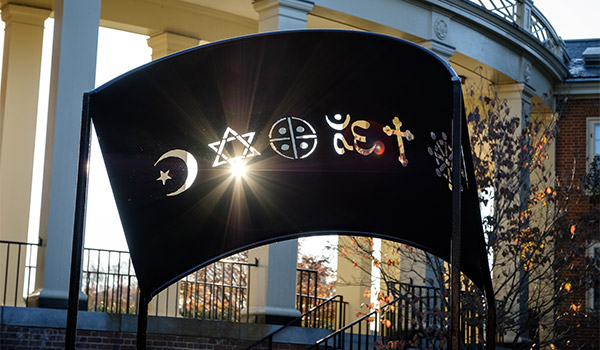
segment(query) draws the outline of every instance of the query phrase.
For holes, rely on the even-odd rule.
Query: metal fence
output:
[[[187,276],[160,293],[155,297],[149,310],[150,315],[220,320],[235,322],[248,321],[249,281],[252,267],[258,265],[236,261],[220,261]],[[84,249],[82,289],[88,296],[88,311],[136,314],[138,309],[138,284],[128,252],[97,249]],[[388,290],[395,290],[401,297],[396,300],[394,305],[386,311],[385,318],[391,325],[379,331],[380,336],[393,330],[396,339],[410,339],[418,329],[443,330],[446,326],[445,315],[449,313],[447,297],[439,288],[400,283],[388,286]],[[0,300],[4,306],[27,306],[27,296],[33,292],[39,244],[4,241],[0,241],[0,267]],[[336,330],[342,327],[345,316],[345,304],[340,296],[328,299],[318,296],[318,274],[315,270],[297,269],[297,307],[303,315],[301,326]],[[466,344],[479,344],[485,331],[481,322],[475,322],[482,316],[475,311],[464,307],[461,316],[461,333]],[[374,332],[382,326],[354,325],[360,329],[358,333]],[[374,320],[367,320],[368,325]]]
[[[446,316],[450,314],[449,305],[449,293],[445,293],[442,289],[430,286],[423,286],[401,283],[388,284],[389,289],[396,291],[394,295],[401,296],[398,302],[398,310],[390,315],[390,320],[395,326],[394,330],[400,339],[411,339],[418,330],[434,330],[439,331],[447,328],[446,321]],[[461,299],[460,331],[462,335],[462,341],[466,344],[476,345],[481,344],[484,338],[484,328],[485,302],[483,296],[462,291]]]
[[[534,37],[549,50],[554,53],[557,57],[561,58],[561,47],[562,41],[549,22],[541,12],[541,11],[534,6],[531,7],[531,11],[519,11],[519,6],[524,6],[523,1],[517,0],[465,0],[479,6],[502,18],[512,24],[520,26],[522,29]],[[520,18],[528,15],[530,18]]]
[[[238,322],[250,319],[248,314],[249,286],[251,267],[257,265],[240,262],[232,262],[220,261],[203,269],[196,271],[180,281],[180,290],[179,305],[181,305],[181,316],[189,318],[197,318]]]
[[[26,306],[28,295],[34,291],[34,284],[35,280],[37,255],[39,244],[35,243],[16,242],[0,240],[0,258],[5,267],[0,268],[0,305],[7,306]]]
[[[317,328],[335,330],[342,327],[345,319],[345,308],[347,303],[344,303],[342,296],[319,296],[319,278],[317,270],[297,268],[297,286],[296,307],[303,316],[301,322],[301,327]]]
[[[318,348],[377,349],[381,348],[394,349],[414,348],[427,349],[444,349],[450,336],[446,318],[448,301],[441,289],[433,287],[398,283],[395,287],[398,292],[395,299],[370,312],[334,333],[321,340],[310,349]],[[467,345],[469,349],[483,349],[484,330],[482,322],[472,322],[477,319],[481,321],[482,315],[470,310],[466,310],[461,316],[461,328],[462,342]]]
[[[255,264],[233,261],[219,261],[209,266],[192,273],[165,289],[154,298],[149,307],[149,314],[157,316],[163,316],[206,319],[239,322],[248,318],[242,314],[247,311],[250,269]],[[88,311],[137,314],[139,300],[137,279],[128,252],[86,248],[84,252],[83,267],[83,290],[88,296]]]
[[[138,296],[138,285],[136,276],[128,252],[98,249],[84,249],[83,262],[82,286],[83,291],[88,297],[88,311],[135,314],[137,313],[139,297]]]
[[[252,267],[258,265],[237,261],[220,261],[192,273],[164,290],[154,297],[149,307],[149,315],[206,319],[239,322],[248,320],[249,281]],[[82,290],[87,296],[88,311],[115,313],[137,314],[139,298],[138,281],[128,252],[111,250],[85,248],[83,256],[82,281]],[[33,292],[35,281],[37,256],[39,244],[7,241],[0,241],[0,306],[26,306],[28,296]],[[298,285],[297,306],[303,314],[326,299],[317,297],[318,274],[316,270],[298,269]],[[329,303],[319,316],[313,315],[307,322],[314,325],[317,319],[324,325],[326,316],[335,313],[336,305]]]
[[[303,314],[326,299],[319,300],[318,295],[318,272],[315,270],[297,268],[297,286],[296,291],[297,295],[296,302],[296,308]]]
[[[343,296],[337,295],[330,298],[322,298],[320,297],[316,299],[318,303],[315,306],[304,313],[300,323],[300,326],[308,328],[316,328],[334,330],[338,330],[344,326],[346,317],[346,308],[348,303],[343,301]]]

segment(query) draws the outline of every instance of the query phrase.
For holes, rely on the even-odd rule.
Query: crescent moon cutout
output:
[[[161,155],[154,165],[155,166],[161,161],[167,158],[172,157],[178,158],[182,160],[186,165],[188,173],[185,183],[179,188],[175,191],[167,194],[167,196],[175,196],[182,193],[186,190],[191,187],[195,180],[198,172],[197,162],[193,155],[188,152],[184,150],[178,149],[174,149],[176,150],[171,150]]]

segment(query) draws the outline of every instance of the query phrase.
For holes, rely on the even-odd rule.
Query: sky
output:
[[[542,13],[551,24],[557,33],[563,40],[576,39],[600,38],[600,0],[534,0],[534,4]]]
[[[121,250],[127,250],[127,247],[106,173],[95,136],[92,145],[86,225],[86,247]],[[147,45],[145,36],[108,29],[100,27],[99,36],[96,81],[96,87],[115,77],[150,61],[151,50]],[[563,39],[600,38],[600,0],[535,0],[533,5],[537,6]],[[40,85],[40,97],[38,105],[38,123],[36,133],[36,145],[34,165],[34,174],[42,174],[43,156],[49,89],[50,61],[53,21],[49,18],[45,24],[42,66],[42,75]],[[30,215],[29,241],[36,242],[39,223],[39,204],[41,200],[41,176],[35,175],[32,193],[32,209]],[[323,247],[326,241],[335,241],[331,238],[323,238],[319,241],[303,244],[301,250],[311,246]],[[0,55],[3,47],[3,36],[0,36]],[[0,29],[4,29],[4,23],[0,21]]]

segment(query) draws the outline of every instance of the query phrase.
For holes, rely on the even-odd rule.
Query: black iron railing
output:
[[[151,303],[149,314],[159,316],[164,316],[207,319],[238,322],[248,318],[242,314],[248,310],[250,267],[257,265],[243,262],[229,261],[219,261],[205,268],[199,270],[187,276],[158,294]],[[89,311],[136,314],[138,310],[139,294],[137,280],[128,252],[86,248],[84,252],[83,267],[83,290],[88,296],[88,307]]]
[[[84,249],[83,261],[82,288],[84,293],[88,296],[88,311],[116,313],[137,314],[139,296],[137,279],[128,252],[99,249],[88,249]]]
[[[343,300],[343,296],[337,295],[330,298],[316,298],[317,303],[314,307],[303,313],[300,324],[302,327],[335,330],[342,328],[346,318],[346,308],[347,304]]]
[[[258,263],[250,264],[242,262],[219,261],[207,267],[190,274],[180,281],[180,292],[179,300],[181,316],[189,318],[197,318],[236,322],[244,321],[249,319],[248,310],[250,268]]]
[[[334,331],[342,328],[345,317],[345,312],[347,303],[344,302],[343,297],[337,295],[325,300],[322,303],[318,304],[297,318],[289,322],[275,331],[262,338],[245,349],[248,350],[258,347],[262,347],[266,346],[268,350],[272,349],[274,336],[290,326],[296,326],[300,324],[304,327],[329,329]]]
[[[402,324],[399,330],[399,335],[405,339],[411,337],[417,329],[444,330],[446,322],[445,315],[449,315],[450,311],[448,307],[450,302],[448,293],[439,288],[430,286],[423,286],[401,283],[388,284],[389,289],[395,290],[397,294],[404,296],[399,303],[401,312],[398,319]],[[461,292],[460,305],[461,310],[460,319],[460,332],[464,344],[482,344],[484,337],[484,326],[482,314],[485,304],[484,297],[463,291]]]
[[[248,320],[249,281],[251,268],[257,264],[232,261],[220,261],[187,276],[160,293],[153,299],[150,311],[150,315],[218,320],[234,322],[242,322]],[[82,290],[88,297],[88,310],[99,312],[137,314],[138,310],[139,294],[137,278],[128,252],[112,250],[86,248],[83,255]],[[36,271],[37,253],[39,244],[7,241],[0,241],[0,284],[0,301],[7,306],[27,306],[27,296],[33,292]],[[318,271],[309,269],[297,269],[297,307],[304,316],[299,321],[300,326],[335,330],[341,327],[345,318],[345,305],[341,297],[330,298],[318,297]]]
[[[330,348],[367,349],[380,348],[397,349],[410,347],[419,348],[442,348],[449,336],[446,316],[449,314],[447,297],[441,289],[433,287],[399,283],[395,283],[393,286],[396,298],[384,305],[367,313],[355,321],[318,342],[312,348]],[[465,308],[461,315],[461,325],[460,330],[463,343],[472,347],[483,348],[482,341],[484,334],[483,322],[476,322],[477,318],[481,321],[481,315],[470,309]],[[466,294],[461,299],[465,300]]]
[[[388,289],[395,292],[390,293],[396,296],[400,295],[402,296],[398,301],[396,306],[398,309],[394,316],[396,317],[394,321],[398,328],[397,332],[399,337],[404,338],[410,337],[415,329],[426,329],[428,328],[441,329],[445,328],[445,315],[449,315],[448,302],[449,304],[448,295],[444,295],[440,288],[402,283],[392,283],[388,285]]]
[[[302,315],[303,314],[316,306],[325,299],[319,301],[318,294],[318,274],[317,270],[298,268],[297,270],[296,307]]]
[[[244,313],[248,311],[250,268],[257,265],[234,261],[220,261],[187,276],[157,295],[150,304],[150,315],[219,320],[237,322],[249,319]],[[112,250],[84,248],[82,275],[82,290],[88,297],[88,310],[100,312],[137,314],[139,298],[137,278],[128,252]],[[35,282],[37,255],[40,244],[8,241],[0,241],[0,306],[26,306],[28,297],[33,291]],[[325,299],[317,297],[317,270],[298,269],[298,288],[297,304],[302,314]],[[309,317],[310,325],[325,324],[326,315],[333,313],[334,306],[329,306],[330,310],[322,310],[323,315]]]
[[[329,349],[378,349],[380,345],[386,345],[390,342],[393,342],[397,337],[389,332],[391,325],[384,327],[380,327],[382,322],[393,318],[401,298],[399,297],[386,304],[379,309],[371,311],[360,318],[322,339],[308,349],[318,349],[322,348]]]
[[[39,243],[31,243],[7,241],[1,240],[0,243],[0,266],[4,265],[0,270],[0,305],[7,306],[26,306],[28,295],[33,292],[35,281],[37,255]]]

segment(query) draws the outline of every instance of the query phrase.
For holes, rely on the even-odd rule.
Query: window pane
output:
[[[600,123],[596,123],[594,124],[594,128],[593,135],[594,133],[593,140],[593,154],[595,155],[599,155],[600,153]]]

